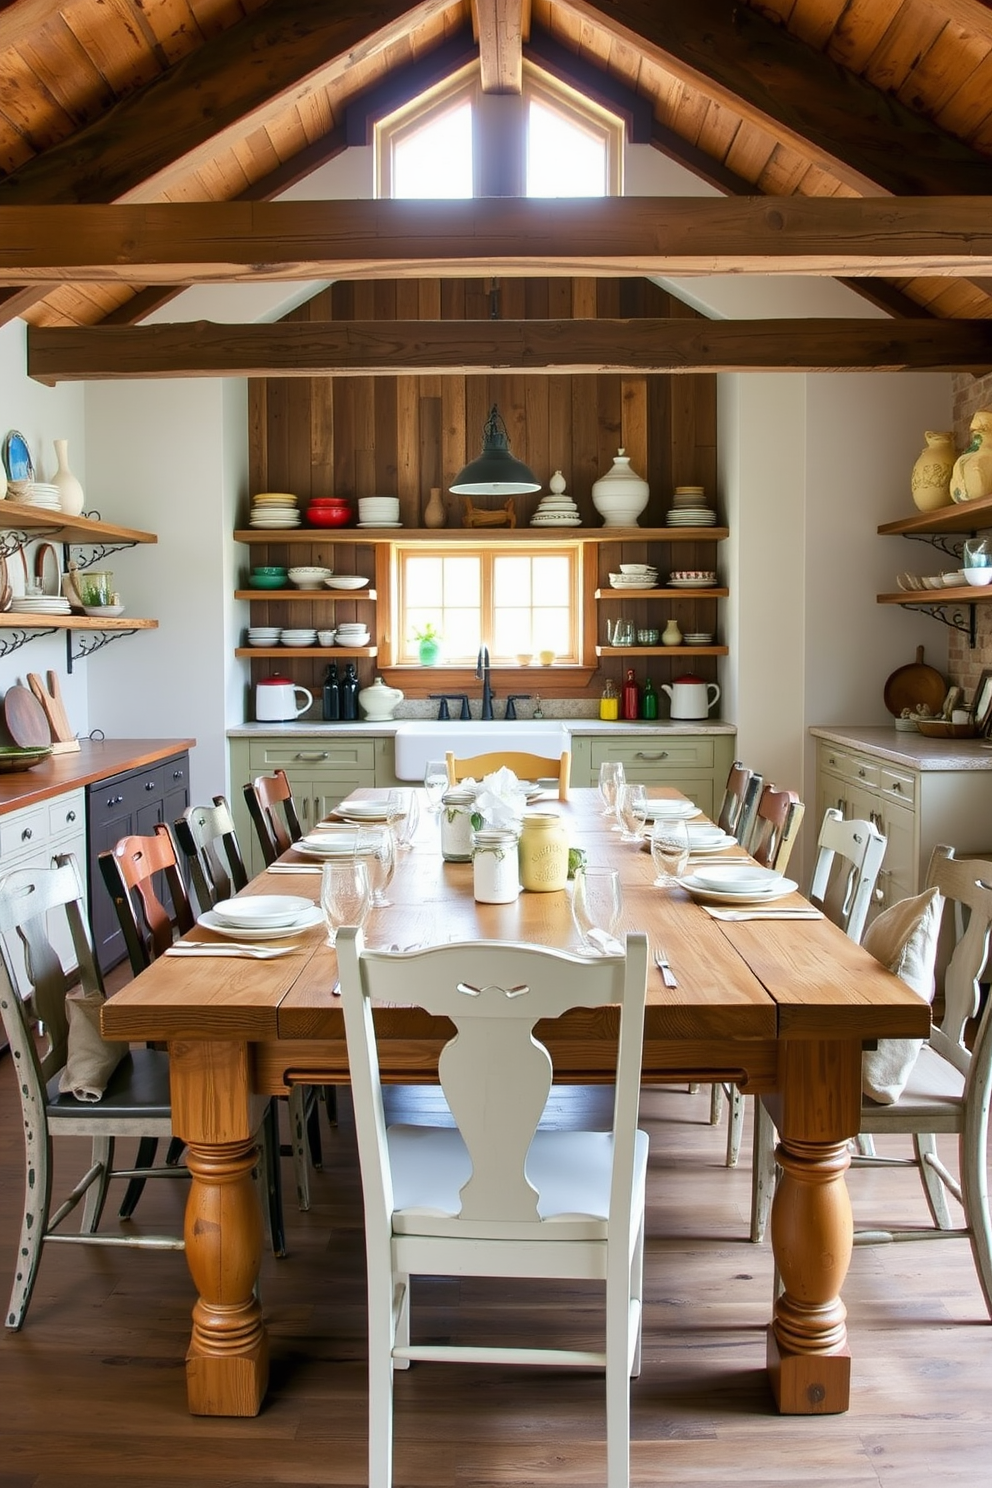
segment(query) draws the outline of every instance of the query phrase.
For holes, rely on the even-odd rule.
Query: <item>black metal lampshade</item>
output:
[[[529,468],[511,454],[505,424],[494,404],[485,425],[482,453],[462,469],[449,489],[454,494],[504,496],[538,491],[542,488]]]

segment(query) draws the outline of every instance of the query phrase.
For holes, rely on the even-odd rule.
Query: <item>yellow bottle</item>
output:
[[[619,713],[619,700],[616,688],[612,680],[607,680],[601,696],[599,708],[599,716],[601,720],[613,721],[618,719]]]

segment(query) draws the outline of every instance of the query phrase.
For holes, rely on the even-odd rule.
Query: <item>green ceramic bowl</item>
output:
[[[274,574],[252,573],[249,578],[249,588],[277,590],[287,587],[287,579],[285,574]]]
[[[13,746],[0,746],[0,773],[14,773],[28,770],[39,764],[50,756],[52,751],[50,747],[21,748]]]
[[[257,575],[271,575],[286,576],[288,572],[288,566],[255,566],[251,572]]]

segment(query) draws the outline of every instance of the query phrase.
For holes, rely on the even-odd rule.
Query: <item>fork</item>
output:
[[[655,964],[661,972],[665,986],[669,988],[677,988],[678,984],[675,976],[672,971],[665,952],[660,948],[656,948],[654,952]]]

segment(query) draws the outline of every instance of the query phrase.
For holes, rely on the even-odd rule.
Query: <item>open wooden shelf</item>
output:
[[[23,529],[71,545],[84,545],[157,543],[158,539],[156,534],[79,516],[70,518],[58,511],[4,499],[0,507],[0,529]]]
[[[928,512],[918,512],[910,517],[881,525],[876,529],[880,535],[905,535],[909,536],[946,533],[968,535],[978,531],[992,529],[992,496],[956,504]]]
[[[106,618],[59,614],[39,614],[34,611],[27,613],[12,610],[0,613],[0,628],[82,631],[128,631],[158,628],[159,621],[153,619],[120,617]]]
[[[640,589],[626,588],[619,589],[611,587],[594,590],[594,598],[598,600],[631,599],[663,599],[670,600],[706,598],[723,598],[729,596],[729,588],[712,586],[708,587]]]
[[[378,593],[373,589],[332,590],[323,587],[315,590],[311,589],[305,590],[296,588],[285,590],[259,589],[252,588],[236,590],[234,597],[239,600],[248,600],[252,602],[269,601],[289,602],[330,600],[334,602],[350,600],[364,600],[375,601]]]
[[[895,604],[907,606],[945,605],[951,603],[987,603],[992,601],[992,586],[975,586],[967,585],[934,589],[914,590],[878,595],[877,602],[881,604]]]
[[[704,646],[690,646],[681,644],[677,646],[659,646],[653,647],[596,645],[595,650],[597,656],[608,656],[628,655],[639,657],[655,656],[673,658],[690,655],[695,656],[723,656],[729,654],[729,647],[716,645]]]
[[[729,535],[729,529],[724,527],[604,528],[523,526],[515,528],[380,528],[364,529],[342,528],[239,529],[233,534],[236,541],[253,545],[376,544],[415,541],[438,542],[461,541],[477,544],[483,542],[533,542],[628,543],[637,542],[694,543],[725,540]]]
[[[302,658],[325,657],[331,660],[342,658],[372,658],[377,656],[379,649],[375,646],[350,648],[341,646],[323,647],[318,646],[296,647],[278,645],[270,647],[238,647],[235,651],[235,656],[253,658]]]

